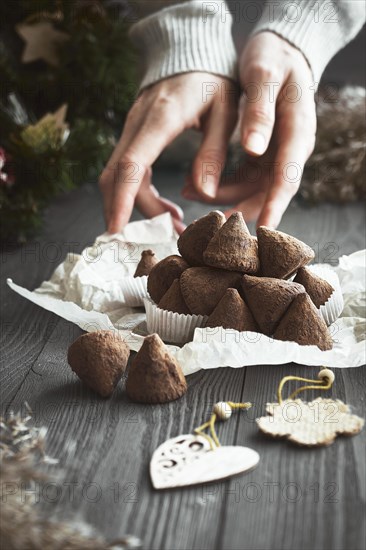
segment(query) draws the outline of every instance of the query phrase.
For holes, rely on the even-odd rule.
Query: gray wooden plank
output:
[[[58,469],[50,468],[50,472],[62,471],[57,483],[60,496],[55,503],[51,503],[54,493],[53,487],[41,494],[41,502],[48,515],[68,519],[78,517],[88,521],[111,539],[129,532],[141,537],[148,548],[213,548],[218,535],[223,504],[220,494],[211,494],[208,506],[201,487],[188,489],[158,492],[152,490],[148,470],[150,457],[157,446],[170,437],[191,431],[209,417],[214,402],[223,399],[238,399],[242,390],[245,369],[202,372],[190,377],[188,395],[177,402],[162,406],[146,406],[129,403],[121,385],[110,400],[101,400],[81,384],[66,364],[66,352],[70,339],[66,329],[56,343],[48,342],[23,383],[12,404],[14,410],[20,409],[26,399],[34,412],[34,422],[48,426],[47,453],[60,459]],[[225,425],[224,436],[229,443],[235,438],[236,421]],[[69,484],[75,484],[75,498],[70,502]],[[92,502],[96,494],[99,501]]]
[[[208,417],[213,403],[220,399],[253,400],[261,411],[267,399],[273,399],[278,378],[290,367],[255,367],[247,369],[220,369],[215,372],[201,372],[189,377],[189,393],[183,400],[160,407],[145,407],[128,403],[121,383],[112,400],[101,400],[76,380],[66,363],[66,349],[80,330],[16,296],[2,285],[0,297],[2,316],[3,349],[2,384],[5,401],[17,410],[27,400],[34,410],[35,423],[49,426],[48,453],[60,458],[60,467],[49,470],[58,474],[57,485],[62,494],[52,503],[52,491],[42,495],[41,504],[50,516],[75,519],[82,517],[92,523],[110,539],[128,532],[141,536],[147,548],[171,549],[298,548],[362,548],[365,534],[361,516],[365,498],[364,435],[348,440],[341,440],[332,447],[310,452],[290,447],[287,443],[269,441],[258,434],[254,423],[243,412],[219,429],[222,443],[250,445],[262,453],[261,465],[248,475],[220,484],[159,493],[152,490],[147,469],[149,459],[154,449],[167,438],[190,431]],[[286,214],[280,228],[313,244],[319,242],[319,261],[327,261],[365,247],[365,224],[362,207],[358,204],[341,207],[324,205],[304,210],[293,202]],[[54,242],[59,248],[73,240],[78,252],[104,230],[99,195],[94,185],[61,198],[50,208],[49,222],[39,241],[44,248]],[[7,258],[5,275],[32,289],[51,274],[55,265],[47,259],[22,263],[21,250]],[[357,405],[357,412],[365,414],[365,369],[351,369],[338,374],[335,390],[337,396]],[[178,202],[185,208],[187,222],[208,212],[212,207],[184,201],[178,196],[183,174],[159,174],[159,188],[162,194]],[[291,502],[293,485],[288,485],[289,495],[282,493],[289,483],[295,483],[302,491],[299,502]],[[333,488],[326,483],[337,483],[339,502],[323,502]],[[73,500],[69,491],[72,482],[77,483]],[[304,368],[291,366],[291,372],[304,373]],[[102,492],[100,498],[93,502],[98,486]],[[253,491],[259,488],[263,491],[257,500]],[[335,243],[336,249],[327,248],[327,243]],[[317,487],[319,491],[318,501],[314,503]],[[272,486],[273,502],[269,499]],[[306,372],[317,372],[307,367]]]
[[[251,446],[261,454],[261,463],[251,474],[238,480],[231,480],[230,487],[235,496],[226,495],[226,518],[221,540],[217,547],[244,550],[289,549],[294,548],[324,550],[329,548],[342,550],[346,548],[360,549],[364,547],[365,523],[365,453],[366,431],[353,438],[340,438],[331,446],[312,450],[299,448],[285,441],[274,441],[259,433],[252,424],[243,421],[239,426],[236,443]],[[266,401],[276,401],[276,391],[279,381],[284,375],[291,374],[313,377],[319,372],[317,368],[290,365],[275,367],[248,367],[242,400],[255,399],[257,415],[263,415]],[[335,368],[336,382],[328,395],[339,398],[353,405],[358,415],[365,416],[365,396],[366,372],[363,367],[342,371]],[[313,399],[319,392],[308,392],[305,399]]]
[[[58,322],[58,317],[28,302],[10,290],[5,283],[8,276],[18,284],[32,290],[44,280],[48,279],[54,270],[65,257],[68,252],[80,253],[84,248],[93,242],[96,235],[104,231],[99,194],[96,187],[86,185],[81,189],[63,196],[54,201],[46,213],[46,222],[44,230],[41,235],[22,246],[16,246],[11,242],[1,244],[0,267],[0,304],[1,308],[0,335],[1,352],[0,357],[0,396],[2,411],[12,399]],[[89,221],[93,219],[93,226]]]

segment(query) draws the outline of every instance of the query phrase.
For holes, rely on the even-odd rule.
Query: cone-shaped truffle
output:
[[[209,243],[203,256],[206,264],[218,268],[252,274],[257,273],[259,269],[258,247],[257,240],[252,237],[249,232],[242,215],[240,212],[234,212],[218,232],[214,236]]]
[[[225,222],[225,218],[224,214],[218,211],[214,211],[195,221],[188,226],[178,239],[178,249],[183,258],[192,266],[201,266],[205,265],[203,258],[203,254],[206,249],[208,244],[212,238],[223,225]]]
[[[308,294],[315,305],[318,308],[326,303],[334,291],[333,287],[325,280],[318,276],[308,269],[302,266],[298,271],[294,281],[304,286]]]
[[[127,394],[132,401],[155,404],[160,403],[164,403],[175,400],[184,395],[187,389],[186,381],[180,366],[173,356],[169,353],[165,345],[156,333],[146,337],[141,348],[133,360],[131,364],[126,385]]]
[[[332,339],[325,322],[320,315],[310,298],[307,294],[301,294],[295,297],[287,311],[283,317],[274,334],[275,339],[287,341],[294,341],[301,345],[316,345],[323,351],[332,349],[333,345]]]
[[[273,334],[278,324],[294,298],[298,294],[305,293],[305,289],[302,285],[278,279],[244,275],[242,278],[242,286],[244,298],[250,309],[258,325],[261,332],[269,336]]]
[[[158,305],[159,308],[181,314],[190,314],[190,311],[187,306],[183,298],[180,286],[180,282],[179,279],[175,279],[171,286],[160,301]]]
[[[214,269],[207,267],[195,267],[187,269],[182,275],[180,281],[183,298],[191,313],[201,315],[210,315],[224,294],[227,288],[237,288],[240,284],[241,274],[233,272]]]
[[[292,275],[301,267],[306,265],[314,259],[314,251],[307,245],[301,241],[285,233],[262,226],[257,229],[259,255],[261,270],[261,276],[286,279]]]
[[[248,307],[245,303],[236,289],[228,288],[224,295],[208,319],[205,326],[208,327],[222,327],[225,329],[232,329],[240,331],[257,331],[258,328],[252,315]]]
[[[135,272],[134,277],[140,277],[149,275],[153,267],[158,263],[158,259],[156,258],[155,254],[152,250],[148,249],[141,252],[141,258],[138,264]]]
[[[83,382],[96,392],[103,397],[109,397],[113,392],[116,386],[126,369],[127,364],[130,352],[128,347],[122,338],[117,334],[112,331],[104,330],[89,333],[81,336],[69,347],[68,354],[68,362],[72,369]]]
[[[175,279],[179,278],[183,272],[185,270],[189,267],[186,261],[181,257],[177,255],[171,255],[162,260],[154,266],[149,275],[148,279],[147,288],[151,298],[157,305],[170,287]]]

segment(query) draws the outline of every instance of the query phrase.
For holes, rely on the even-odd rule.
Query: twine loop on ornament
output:
[[[215,429],[215,423],[217,420],[224,421],[228,420],[231,417],[233,410],[248,409],[253,405],[250,403],[235,403],[231,401],[226,402],[219,402],[214,405],[212,414],[210,420],[206,422],[194,430],[194,434],[195,433],[204,437],[208,440],[212,449],[221,446]],[[208,427],[210,431],[210,435],[204,432]]]
[[[292,400],[300,393],[306,390],[314,389],[323,390],[327,390],[331,388],[335,378],[334,372],[326,368],[319,371],[317,380],[311,379],[295,376],[290,375],[285,377],[280,381],[277,392],[278,402],[281,406],[283,402],[282,393],[284,385],[289,381],[298,381],[305,382],[311,385],[305,385],[298,388],[290,394],[287,400]]]

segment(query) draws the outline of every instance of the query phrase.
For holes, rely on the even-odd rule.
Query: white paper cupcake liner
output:
[[[124,277],[120,280],[120,285],[122,290],[124,299],[124,302],[127,306],[134,307],[144,306],[144,298],[148,297],[147,286],[148,276],[136,277],[128,276]]]
[[[333,287],[334,291],[326,303],[320,306],[319,310],[328,327],[339,317],[343,310],[344,306],[344,302],[338,276],[336,272],[330,268],[320,265],[316,265],[306,266],[316,275],[327,281]]]
[[[195,328],[203,327],[208,318],[207,316],[197,315],[181,314],[161,309],[149,298],[145,298],[144,302],[146,313],[146,318],[147,330],[149,334],[156,333],[160,336],[163,341],[167,343],[182,344],[192,341]]]

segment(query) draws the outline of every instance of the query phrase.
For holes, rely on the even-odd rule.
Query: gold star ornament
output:
[[[54,66],[58,66],[58,47],[69,39],[69,35],[61,31],[57,30],[51,22],[41,21],[34,24],[21,23],[16,26],[16,30],[19,35],[25,42],[25,47],[23,51],[21,59],[23,63],[28,63],[39,60],[43,60],[50,65]]]

